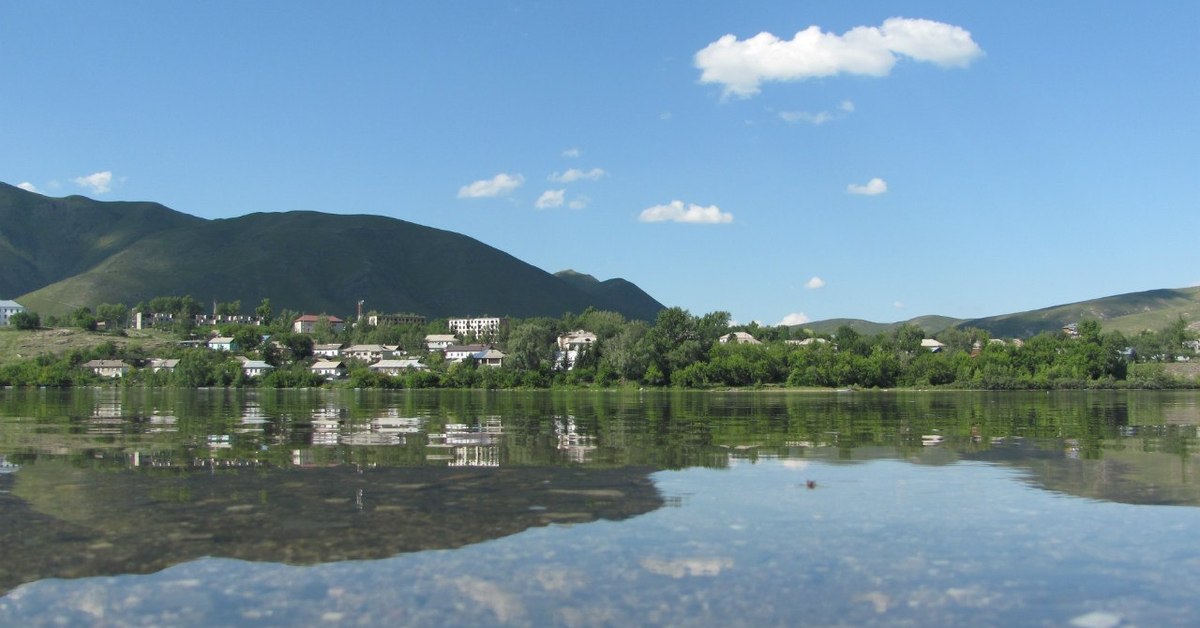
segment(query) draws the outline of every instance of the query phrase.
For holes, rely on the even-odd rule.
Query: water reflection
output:
[[[639,393],[147,390],[102,388],[75,390],[0,390],[0,542],[7,553],[0,569],[0,591],[42,578],[152,572],[205,555],[300,565],[377,558],[424,550],[462,547],[548,525],[624,519],[686,502],[687,495],[663,494],[650,478],[656,470],[701,467],[719,469],[771,460],[804,469],[887,460],[923,467],[941,467],[967,461],[1008,469],[1029,486],[1061,494],[1132,504],[1200,505],[1200,483],[1193,465],[1199,418],[1196,393],[926,394]],[[643,568],[668,577],[702,576],[721,565],[648,558]]]

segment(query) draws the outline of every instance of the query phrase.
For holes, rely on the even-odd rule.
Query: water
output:
[[[0,625],[675,625],[1004,625],[1072,626],[1194,625],[1200,584],[1200,481],[1195,470],[1199,399],[1196,393],[891,393],[513,392],[10,390],[0,391]]]

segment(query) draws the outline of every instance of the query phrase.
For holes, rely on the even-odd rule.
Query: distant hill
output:
[[[831,334],[838,328],[844,325],[861,334],[872,335],[889,332],[904,325],[913,325],[920,328],[931,335],[960,323],[961,319],[942,316],[928,315],[892,323],[879,323],[858,319],[841,318],[810,322],[798,326],[817,334]]]
[[[1176,289],[1160,289],[1118,295],[1017,313],[963,321],[958,326],[984,329],[994,337],[1029,337],[1045,331],[1057,330],[1068,324],[1086,320],[1098,320],[1105,331],[1119,331],[1130,335],[1147,329],[1158,330],[1180,317],[1188,321],[1200,320],[1200,287]]]
[[[800,326],[819,334],[831,334],[840,326],[847,325],[860,333],[871,335],[887,332],[903,324],[917,325],[931,335],[949,327],[985,329],[993,338],[1027,338],[1046,331],[1056,331],[1068,324],[1086,320],[1098,320],[1105,331],[1118,331],[1131,335],[1146,330],[1159,330],[1181,317],[1190,323],[1200,321],[1200,286],[1176,289],[1160,289],[1118,295],[1027,311],[967,320],[938,316],[925,316],[894,323],[878,323],[856,319],[830,319],[807,323]]]
[[[325,214],[314,212],[258,213],[229,219],[205,220],[152,203],[106,203],[80,197],[52,199],[0,183],[0,277],[13,278],[0,285],[0,294],[44,314],[62,313],[79,306],[121,302],[131,305],[159,296],[189,294],[202,302],[240,300],[247,312],[262,298],[270,298],[274,308],[347,315],[364,299],[368,309],[383,312],[412,312],[431,317],[487,315],[522,317],[559,315],[592,307],[620,312],[628,318],[652,320],[663,306],[631,283],[620,279],[589,283],[557,277],[467,236],[382,216]]]

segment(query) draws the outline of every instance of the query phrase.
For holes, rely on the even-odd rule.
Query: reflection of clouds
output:
[[[568,593],[586,586],[585,578],[577,571],[549,567],[537,570],[535,578],[546,591]]]
[[[808,469],[810,462],[806,460],[786,459],[782,461],[782,465],[786,468],[800,470]]]
[[[464,576],[448,581],[458,589],[461,594],[492,611],[499,622],[506,623],[524,614],[524,608],[520,601],[513,595],[502,590],[494,583],[472,576]]]
[[[687,576],[716,576],[724,569],[733,567],[733,559],[726,557],[712,557],[710,558],[689,558],[670,560],[665,560],[654,558],[646,558],[641,561],[641,565],[650,572],[675,578],[681,578]]]

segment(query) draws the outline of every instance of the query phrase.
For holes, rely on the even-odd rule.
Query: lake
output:
[[[1195,625],[1200,607],[1199,395],[1195,392],[962,393],[954,392],[588,392],[0,389],[0,625],[398,625],[625,626],[963,625],[1110,626]]]

